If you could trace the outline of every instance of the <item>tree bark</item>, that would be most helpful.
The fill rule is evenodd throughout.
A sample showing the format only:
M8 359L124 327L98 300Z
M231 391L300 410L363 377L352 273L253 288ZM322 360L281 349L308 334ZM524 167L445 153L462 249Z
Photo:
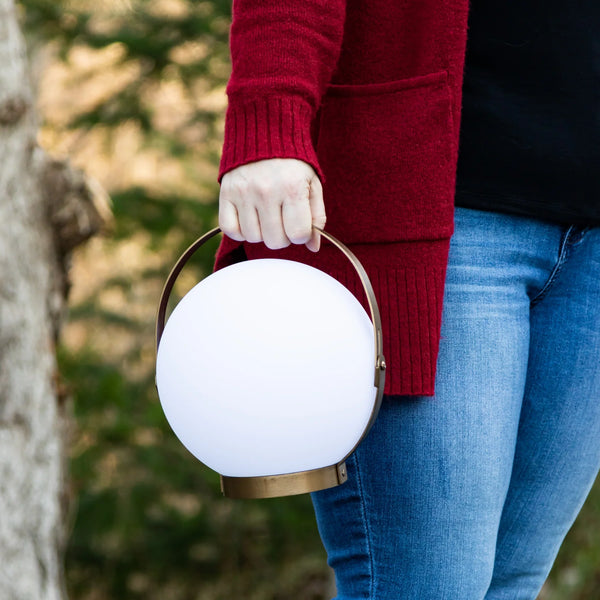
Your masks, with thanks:
M82 176L65 165L48 159L36 144L37 127L32 88L28 75L25 47L18 23L14 0L0 0L0 488L0 599L5 600L57 600L65 598L63 581L62 554L65 538L64 412L58 387L55 347L64 310L67 288L66 261L71 248L96 231L101 221L91 199L92 195Z

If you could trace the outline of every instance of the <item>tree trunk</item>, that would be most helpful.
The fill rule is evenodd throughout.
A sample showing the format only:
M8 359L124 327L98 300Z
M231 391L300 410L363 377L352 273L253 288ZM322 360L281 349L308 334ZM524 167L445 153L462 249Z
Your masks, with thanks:
M64 165L49 160L36 145L37 127L24 43L19 29L14 0L0 0L0 484L0 599L5 600L56 600L64 598L62 567L65 509L64 422L58 385L55 348L67 290L65 259L71 247L98 229L99 219L90 202L78 203L88 190L82 177ZM78 235L69 234L70 229L77 229Z

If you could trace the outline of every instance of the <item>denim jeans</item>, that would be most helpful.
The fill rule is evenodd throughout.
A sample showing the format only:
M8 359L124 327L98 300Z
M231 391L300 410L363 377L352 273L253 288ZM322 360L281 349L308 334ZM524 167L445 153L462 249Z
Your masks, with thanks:
M516 216L458 208L448 268L435 397L385 397L379 417L370 433L347 462L349 481L342 486L312 494L319 530L335 574L339 600L534 600L547 576L562 541L587 496L600 466L600 228L568 227Z

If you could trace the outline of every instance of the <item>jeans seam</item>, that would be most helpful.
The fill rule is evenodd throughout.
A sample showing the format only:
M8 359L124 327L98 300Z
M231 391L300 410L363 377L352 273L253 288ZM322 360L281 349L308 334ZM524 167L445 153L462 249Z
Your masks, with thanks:
M535 297L530 302L530 308L532 308L543 300L552 287L558 276L567 258L568 252L568 243L570 235L574 228L574 226L570 226L566 232L562 236L559 247L559 253L557 261L545 284Z
M358 458L357 458L356 454L353 456L355 464L355 469L357 480L357 486L361 500L360 504L361 508L361 515L367 552L369 559L369 599L374 598L375 583L372 547L370 535L370 529L365 506L365 497Z

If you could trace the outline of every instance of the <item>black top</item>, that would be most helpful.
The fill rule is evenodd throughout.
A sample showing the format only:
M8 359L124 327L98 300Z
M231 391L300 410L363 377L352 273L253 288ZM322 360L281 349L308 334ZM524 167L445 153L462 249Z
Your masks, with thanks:
M600 0L473 0L469 20L461 135L457 176L456 205L480 209L520 214L562 223L585 225L600 225Z

